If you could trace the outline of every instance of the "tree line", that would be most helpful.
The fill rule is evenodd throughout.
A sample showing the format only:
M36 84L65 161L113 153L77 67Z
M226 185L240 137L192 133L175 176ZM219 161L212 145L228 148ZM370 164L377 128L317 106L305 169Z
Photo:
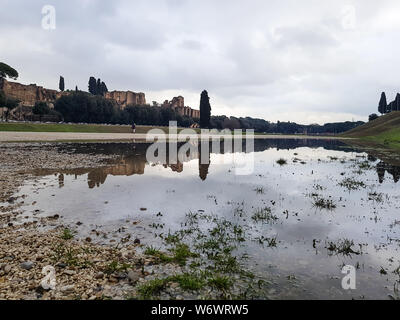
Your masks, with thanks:
M382 114L391 113L389 112L396 111L400 111L400 95L398 92L394 100L388 104L385 92L382 92L378 107L378 111Z
M68 95L63 96L56 100L55 106L55 110L62 115L63 121L67 122L84 123L99 123L122 124L132 124L133 122L139 125L143 125L168 126L169 121L178 121L178 126L189 127L194 123L193 119L187 116L181 116L172 109L148 106L129 105L122 110L113 100L107 99L101 96L83 92L74 92Z

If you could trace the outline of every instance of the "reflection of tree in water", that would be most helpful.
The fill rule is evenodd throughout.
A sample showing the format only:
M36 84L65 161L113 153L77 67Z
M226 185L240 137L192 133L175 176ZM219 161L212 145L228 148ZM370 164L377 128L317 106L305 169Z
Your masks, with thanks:
M383 183L385 178L385 173L387 172L393 176L393 179L396 184L400 179L400 167L388 164L382 161L377 164L376 169L380 183Z
M205 151L204 149L202 152L201 143L199 146L199 176L202 181L205 181L207 177L210 164L210 154L209 150ZM208 163L202 163L202 154L204 158L204 152L207 152L208 154ZM207 154L206 155L207 157Z
M64 174L60 173L62 174L59 174L58 178L59 184L59 188L62 188L64 185Z
M108 174L103 168L99 168L93 170L88 173L88 185L90 189L92 189L97 186L98 187L105 182Z
M60 149L83 154L88 153L96 153L118 155L120 158L119 163L96 169L79 169L66 172L62 171L59 176L59 185L61 188L64 184L64 174L72 174L78 175L88 174L88 182L89 188L98 187L105 182L108 175L123 175L127 176L144 174L145 168L148 163L146 157L146 151L151 144L147 143L137 143L133 144L123 143L104 143L98 144L94 143L92 144L73 144L61 145ZM356 152L361 151L348 146L343 143L335 140L285 139L260 139L254 141L254 152L261 152L272 148L290 150L302 147L314 148L318 148L322 147L327 150L338 150L346 152ZM202 149L201 142L198 146L198 152L193 152L189 156L189 160L199 159L199 176L202 181L206 180L209 172L210 163L201 163L202 152L208 152L208 159L210 159L210 150L213 152L211 142L208 150ZM396 184L400 179L400 167L391 165L382 161L376 167L380 183L383 183L386 172L392 175ZM178 161L176 164L169 163L169 148L167 148L167 163L161 163L165 168L169 168L174 172L181 173L184 169L184 163ZM219 154L225 154L224 143L221 141ZM368 155L368 160L375 162L379 160L372 155ZM250 152L253 150L246 150L245 140L241 148L245 152ZM185 143L178 143L178 150L183 144Z

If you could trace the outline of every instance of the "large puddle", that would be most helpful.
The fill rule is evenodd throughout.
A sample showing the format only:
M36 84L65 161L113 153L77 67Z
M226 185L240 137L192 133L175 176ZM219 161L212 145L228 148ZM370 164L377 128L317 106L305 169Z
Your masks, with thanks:
M210 154L210 165L199 165L199 154L183 164L165 165L147 163L145 155L148 145L139 143L65 144L56 146L85 153L119 154L119 163L100 168L65 171L59 170L37 172L37 179L26 183L16 196L25 195L23 209L32 219L58 214L82 236L90 236L94 242L117 242L123 239L140 239L142 243L162 248L165 235L187 228L188 215L208 215L240 225L245 232L245 237L235 252L248 255L243 265L264 281L260 298L305 299L315 298L328 299L388 299L389 295L396 296L400 262L399 251L400 215L399 188L400 168L336 141L310 140L277 140L255 140L254 171L251 175L241 176L235 174L235 165L225 153ZM344 276L341 272L344 265L356 266L356 290L343 290L341 283ZM279 165L277 159L286 159L287 164Z

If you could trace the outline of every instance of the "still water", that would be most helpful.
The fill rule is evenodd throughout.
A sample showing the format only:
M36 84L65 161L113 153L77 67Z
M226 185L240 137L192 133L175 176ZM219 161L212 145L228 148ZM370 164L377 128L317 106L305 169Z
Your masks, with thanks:
M199 164L200 153L192 155L192 160L174 165L147 163L145 154L148 145L143 143L66 144L56 146L82 153L118 154L116 162L100 168L69 170L37 171L37 179L27 182L20 190L18 195L25 195L23 210L34 218L56 214L61 215L66 224L72 225L79 235L92 237L94 242L117 242L126 237L139 238L142 243L163 248L162 236L184 228L188 213L207 214L240 224L246 229L245 239L237 249L238 254L246 254L245 267L265 281L264 294L259 298L284 299L388 299L389 295L396 297L399 278L400 193L399 189L400 167L381 160L361 150L356 150L338 141L273 139L255 141L254 171L251 175L241 176L235 174L235 163L223 151L217 154L210 153L210 165ZM357 268L356 290L342 290L341 281L344 276L341 272L344 265L351 265ZM280 165L276 162L282 158L288 163Z

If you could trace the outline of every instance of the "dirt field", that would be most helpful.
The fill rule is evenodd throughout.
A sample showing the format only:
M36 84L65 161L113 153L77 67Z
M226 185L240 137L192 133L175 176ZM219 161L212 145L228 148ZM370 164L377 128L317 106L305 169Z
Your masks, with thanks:
M92 141L100 140L107 141L131 140L135 139L140 140L145 140L147 135L142 133L133 134L129 133L83 133L61 132L0 132L0 142L12 142L51 141ZM273 138L278 139L303 139L307 138L320 139L337 139L334 137L319 137L311 136L313 137L289 135L255 135L254 138L257 139ZM155 137L154 135L150 135L150 137ZM186 140L186 138L182 138L182 140Z

